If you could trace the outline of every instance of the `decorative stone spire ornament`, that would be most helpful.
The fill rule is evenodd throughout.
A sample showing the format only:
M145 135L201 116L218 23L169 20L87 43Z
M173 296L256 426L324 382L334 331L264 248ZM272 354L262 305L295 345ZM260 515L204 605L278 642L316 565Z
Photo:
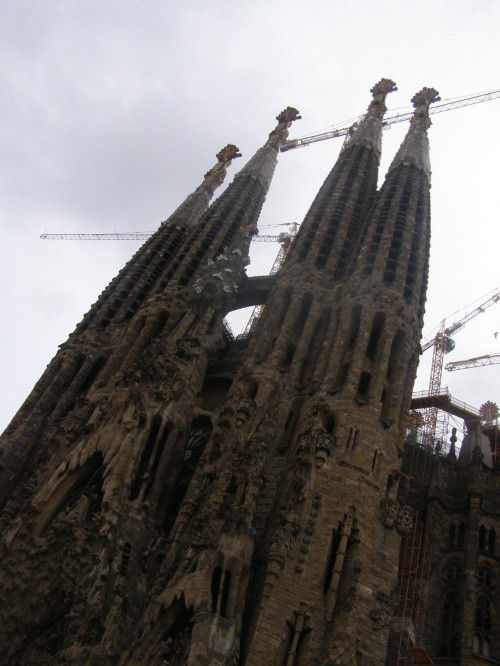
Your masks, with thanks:
M233 159L241 157L242 155L234 144L227 144L216 156L218 161L216 165L205 174L203 185L206 189L212 189L212 194L218 186L221 185L225 178L227 168L230 166Z
M376 116L381 119L382 119L387 110L385 103L387 94L397 91L398 89L394 81L384 78L383 78L369 91L373 94L373 99L368 108L367 114Z
M415 94L411 101L415 109L414 115L411 121L411 129L427 129L432 125L429 115L429 108L430 104L441 100L438 91L432 88L424 87L422 90Z
M279 150L280 146L288 139L288 129L295 120L301 119L298 110L289 106L280 113L276 118L279 124L270 134L267 143L268 145L272 145Z

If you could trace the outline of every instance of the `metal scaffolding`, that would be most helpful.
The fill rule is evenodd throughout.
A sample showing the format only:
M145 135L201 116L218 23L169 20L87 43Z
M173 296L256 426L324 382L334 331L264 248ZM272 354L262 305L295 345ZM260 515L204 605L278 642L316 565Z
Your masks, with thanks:
M431 550L426 537L423 524L416 515L411 533L402 537L398 578L398 593L396 601L396 609L390 630L386 662L386 666L409 666L416 663L432 663L423 644L423 638L427 592L427 584L429 579Z

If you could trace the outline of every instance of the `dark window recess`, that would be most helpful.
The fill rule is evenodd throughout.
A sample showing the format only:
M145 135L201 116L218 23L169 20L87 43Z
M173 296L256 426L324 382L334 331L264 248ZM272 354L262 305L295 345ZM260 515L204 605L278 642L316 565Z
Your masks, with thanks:
M382 333L385 320L385 315L382 313L376 313L374 318L366 352L367 356L373 361L375 358Z
M295 353L296 349L296 345L290 344L292 345L288 345L284 359L281 366L284 369L290 369Z
M99 357L94 363L90 370L85 379L82 383L79 390L81 394L82 393L87 392L90 388L94 382L100 372L104 366L106 362L106 357Z
M211 586L212 606L212 613L216 613L219 594L220 585L222 576L222 571L221 567L216 567L213 573L212 578Z
M333 574L335 562L340 542L342 523L339 521L337 529L332 530L332 535L330 551L326 569L325 578L323 589L325 595L326 595L331 586L331 582Z
M371 374L367 372L361 372L360 378L357 391L358 395L363 396L367 396L370 384L371 378Z
M488 550L490 554L494 554L495 552L495 531L492 527L489 531L488 536Z
M223 617L227 617L227 608L229 596L231 585L231 572L227 570L225 571L224 580L222 594L220 609L220 615Z
M488 632L491 631L492 618L491 614L490 601L487 597L483 596L479 596L477 600L476 606L475 617L475 626L477 629L481 629Z
M457 590L451 590L446 593L443 604L443 608L441 622L441 638L439 650L439 657L457 658L459 656L460 630L460 620L461 610L460 597Z
M353 309L351 315L350 330L349 328L348 343L350 348L354 348L359 330L361 318L361 305L356 305Z
M486 550L486 529L484 525L481 525L479 531L479 539L478 544L479 550L484 551Z
M202 409L209 411L214 411L216 407L222 403L227 394L232 383L232 379L227 378L207 377L205 380L201 390Z

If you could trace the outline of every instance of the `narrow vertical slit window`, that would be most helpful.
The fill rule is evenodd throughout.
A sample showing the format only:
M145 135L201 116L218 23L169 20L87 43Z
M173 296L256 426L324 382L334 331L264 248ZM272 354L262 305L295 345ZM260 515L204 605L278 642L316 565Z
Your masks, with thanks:
M378 347L382 334L385 321L385 315L382 313L376 313L374 317L371 331L370 336L367 347L366 354L371 361L375 359Z

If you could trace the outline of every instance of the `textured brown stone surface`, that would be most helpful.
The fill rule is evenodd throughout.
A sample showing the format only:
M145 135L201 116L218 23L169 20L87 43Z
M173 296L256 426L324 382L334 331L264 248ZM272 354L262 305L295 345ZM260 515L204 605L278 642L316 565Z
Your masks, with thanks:
M467 467L450 460L432 463L432 475L414 476L412 486L400 484L401 458L419 350L429 255L429 164L426 130L427 94L419 95L416 118L379 192L377 182L384 100L395 84L384 79L374 87L369 112L344 149L312 205L282 269L274 280L248 280L245 273L248 249L276 164L279 147L299 112L289 107L278 116L278 127L210 209L207 202L238 149L225 148L202 185L150 239L109 286L58 353L3 436L0 466L2 585L0 661L7 664L233 665L384 664L395 602L401 537L411 532L414 510L427 517L427 531L435 544L431 608L426 625L430 653L439 656L438 630L446 586L442 581L447 544L442 521L465 520L468 534L457 557L466 572L456 585L464 599L462 654L472 655L477 572L485 561L494 570L497 561L492 553L476 552L480 526L495 527L497 475L477 461ZM227 341L221 320L233 307L237 295L267 305L247 340Z

